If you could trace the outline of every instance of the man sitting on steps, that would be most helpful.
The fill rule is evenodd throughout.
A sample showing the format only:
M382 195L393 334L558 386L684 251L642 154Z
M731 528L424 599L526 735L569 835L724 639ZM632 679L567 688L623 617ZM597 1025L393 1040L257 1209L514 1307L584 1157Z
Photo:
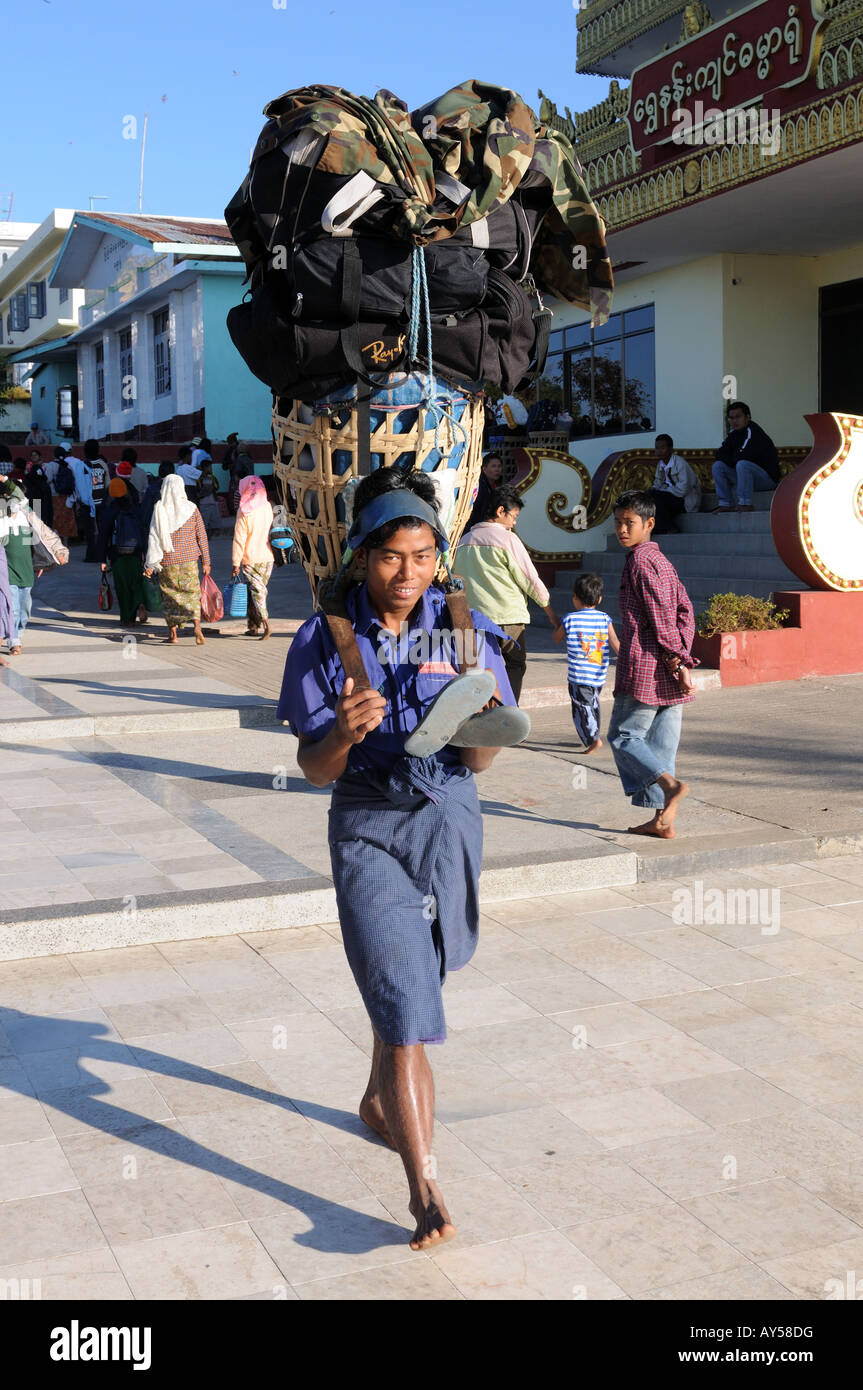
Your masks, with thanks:
M774 443L763 429L752 420L749 406L739 400L729 405L727 413L729 432L719 449L712 469L718 500L715 512L726 513L735 510L734 501L735 490L737 495L736 512L754 511L752 500L753 491L774 490L780 479L780 469L778 455Z

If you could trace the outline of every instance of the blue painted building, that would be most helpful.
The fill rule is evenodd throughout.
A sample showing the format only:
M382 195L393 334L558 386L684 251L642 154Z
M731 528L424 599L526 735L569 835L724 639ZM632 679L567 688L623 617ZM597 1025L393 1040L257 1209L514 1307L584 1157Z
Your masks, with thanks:
M76 213L57 256L49 283L54 288L84 289L85 301L78 314L79 330L62 344L48 344L30 355L48 366L53 352L76 357L78 437L112 441L181 442L199 434L219 441L235 430L242 440L268 440L270 432L271 393L250 373L232 344L226 326L227 309L242 299L245 268L223 220L91 213Z

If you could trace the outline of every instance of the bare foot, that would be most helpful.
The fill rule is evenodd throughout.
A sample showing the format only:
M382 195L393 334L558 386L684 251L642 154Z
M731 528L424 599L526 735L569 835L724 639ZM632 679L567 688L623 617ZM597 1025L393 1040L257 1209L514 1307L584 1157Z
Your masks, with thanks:
M144 624L148 621L148 612L145 605L143 603L138 605L137 616L138 623Z
M195 623L194 628L195 643L199 646L205 644L206 640L204 636L199 623Z
M174 626L169 629L169 636L164 640L170 643L175 643L178 641L177 630Z
M389 1147L396 1149L387 1128L378 1096L367 1093L360 1102L359 1113L361 1120L380 1136Z
M672 827L681 801L689 794L689 786L680 780L668 779L673 783L669 788L663 787L666 797L665 806L659 818L663 827Z
M430 1192L428 1200L424 1205L418 1198L410 1204L411 1213L417 1221L415 1234L409 1243L411 1249L416 1251L423 1250L442 1244L450 1240L456 1235L456 1231L434 1185L430 1184Z
M603 742L601 738L597 737L590 745L586 747L584 751L585 755L591 754L602 748Z
M631 827L629 833L653 836L659 838L667 839L674 838L676 833L672 827L663 824L659 813L652 820L636 827Z
M270 635L270 626L268 620L264 620L263 629L260 635L260 640L267 640Z

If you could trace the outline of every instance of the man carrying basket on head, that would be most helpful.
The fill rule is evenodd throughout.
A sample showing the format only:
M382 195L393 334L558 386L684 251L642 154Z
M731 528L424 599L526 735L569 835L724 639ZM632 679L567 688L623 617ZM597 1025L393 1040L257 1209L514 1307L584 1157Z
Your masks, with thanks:
M318 612L299 629L287 658L278 714L299 738L298 762L307 781L320 788L335 782L328 822L332 869L345 951L374 1030L371 1075L360 1105L360 1117L400 1153L409 1183L409 1207L416 1224L410 1248L421 1251L453 1237L455 1230L436 1182L432 1154L434 1085L424 1046L446 1040L442 988L447 972L464 966L475 952L478 930L478 882L482 849L482 822L473 773L489 768L501 745L518 741L530 726L515 705L497 642L505 635L482 614L472 613L479 652L478 667L457 676L459 636L442 590L433 583L441 551L446 562L448 542L437 513L436 487L426 473L383 467L364 478L356 490L348 548L366 562L366 580L347 594L346 609L370 686L346 676L325 616ZM477 713L493 700L497 708Z

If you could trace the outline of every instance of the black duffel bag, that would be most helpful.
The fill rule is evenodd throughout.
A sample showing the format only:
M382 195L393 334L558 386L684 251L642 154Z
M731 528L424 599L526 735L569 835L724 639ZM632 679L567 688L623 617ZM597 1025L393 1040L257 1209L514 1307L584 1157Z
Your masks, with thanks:
M284 300L283 281L270 275L251 292L249 299L229 311L227 323L231 338L250 370L278 396L312 402L358 379L367 382L373 374L407 369L407 327L390 321L365 319L343 325L295 318ZM477 390L484 382L509 393L537 378L544 367L551 313L499 270L489 269L487 294L479 308L459 316L433 316L432 335L435 373L456 385Z

